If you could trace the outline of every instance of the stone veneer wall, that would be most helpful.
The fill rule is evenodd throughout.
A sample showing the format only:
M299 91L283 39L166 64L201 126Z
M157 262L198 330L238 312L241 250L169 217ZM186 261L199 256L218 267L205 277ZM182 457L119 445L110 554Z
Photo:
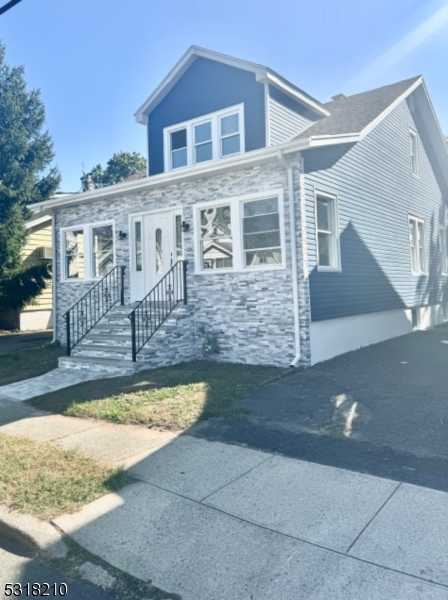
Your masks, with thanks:
M63 314L92 286L92 282L73 281L61 282L60 228L111 219L115 219L115 237L116 264L129 266L129 234L125 240L118 239L118 230L129 232L129 214L182 206L184 220L190 224L190 230L183 234L184 257L189 260L188 273L189 304L194 306L196 339L191 342L210 350L205 356L222 361L288 366L294 357L294 330L287 175L284 167L276 161L272 163L150 190L133 192L83 205L65 208L55 211L57 235L57 313L56 317L57 339L65 344L65 334ZM194 251L193 208L196 203L279 189L284 189L284 206L286 269L227 273L195 273ZM297 155L294 161L294 187L299 275L299 289L302 365L310 363L308 284L302 269L304 244L300 205L300 161ZM129 267L126 273L127 302L129 300Z

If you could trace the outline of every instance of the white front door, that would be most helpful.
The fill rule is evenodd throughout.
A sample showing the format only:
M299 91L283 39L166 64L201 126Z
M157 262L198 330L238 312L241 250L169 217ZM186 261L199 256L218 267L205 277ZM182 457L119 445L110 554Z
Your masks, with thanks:
M133 259L131 263L132 274L131 279L131 297L133 301L142 300L169 270L176 261L174 243L174 218L172 210L133 218L132 224L133 236L132 244L133 248Z

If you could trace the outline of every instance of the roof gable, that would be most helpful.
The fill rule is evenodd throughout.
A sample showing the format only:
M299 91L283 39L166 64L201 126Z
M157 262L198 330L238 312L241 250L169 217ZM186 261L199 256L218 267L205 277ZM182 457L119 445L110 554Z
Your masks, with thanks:
M261 83L268 83L281 90L297 101L303 104L318 115L323 116L329 115L329 111L319 102L267 67L195 46L191 46L160 84L136 112L135 117L137 122L146 124L147 116L168 93L198 57L205 58L254 73L257 81Z

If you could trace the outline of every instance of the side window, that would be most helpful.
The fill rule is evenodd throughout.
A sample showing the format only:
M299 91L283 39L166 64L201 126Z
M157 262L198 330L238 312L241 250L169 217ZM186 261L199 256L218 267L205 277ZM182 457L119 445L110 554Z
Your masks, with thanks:
M264 265L273 264L282 264L282 258L278 198L269 198L244 203L243 207L243 240L244 266Z
M410 144L410 150L411 170L414 175L418 177L419 175L419 169L418 146L418 138L416 132L410 130L409 134Z
M316 193L316 229L318 266L324 269L340 269L339 248L339 237L337 229L337 211L336 197L320 193Z
M411 270L413 274L418 275L426 273L426 261L425 238L425 225L424 220L417 217L409 216L409 234L410 252Z
M448 251L447 244L448 240L447 231L445 227L439 227L439 257L441 273L444 274L448 274Z

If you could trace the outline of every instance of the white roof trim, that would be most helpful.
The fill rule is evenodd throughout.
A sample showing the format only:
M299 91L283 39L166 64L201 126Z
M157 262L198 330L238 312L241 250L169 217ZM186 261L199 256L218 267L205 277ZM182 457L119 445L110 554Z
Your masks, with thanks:
M29 221L25 223L25 228L28 229L32 228L51 220L52 219L51 215L45 215Z
M193 166L146 177L128 182L71 195L67 197L58 199L53 198L39 203L28 205L29 209L36 213L64 206L72 206L77 204L106 199L132 192L171 185L213 174L217 174L268 162L277 158L278 151L282 149L284 153L292 153L309 147L309 142L307 138L252 151L247 153Z
M244 60L232 57L193 45L187 51L170 71L159 85L149 97L140 107L135 114L136 122L143 124L147 124L147 115L167 94L173 87L197 57L203 57L235 67L255 73L257 81L261 83L267 82L277 87L301 103L306 105L313 111L325 116L330 114L327 110L316 101L308 97L292 84L285 82L276 73L264 66Z
M323 116L330 116L331 112L324 108L321 104L305 95L296 87L281 80L275 73L268 69L266 77L262 79L256 79L264 83L268 83L279 89L297 101L307 106L317 113Z

